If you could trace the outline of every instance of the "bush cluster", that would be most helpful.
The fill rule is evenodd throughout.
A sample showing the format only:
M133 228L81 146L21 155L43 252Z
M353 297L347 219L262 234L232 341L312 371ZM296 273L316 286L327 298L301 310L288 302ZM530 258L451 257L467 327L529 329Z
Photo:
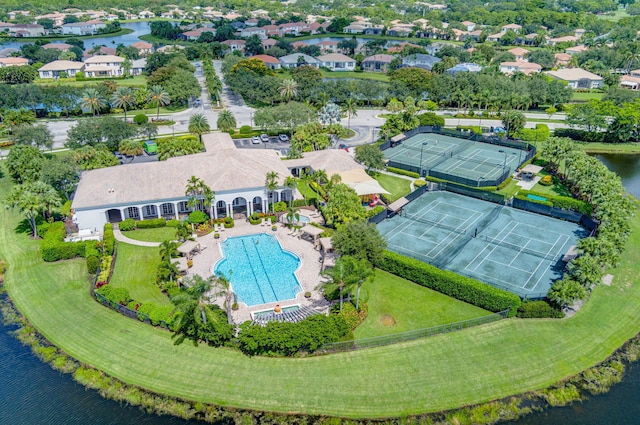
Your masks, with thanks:
M192 224L199 224L207 222L209 220L209 216L205 213L201 211L197 210L192 212L191 212L188 217L188 222Z
M510 308L509 316L515 315L521 303L520 299L517 295L465 276L459 275L450 271L442 270L417 260L386 250L378 267L388 272L447 295L496 313Z
M516 316L520 318L560 318L564 317L564 313L560 309L555 308L545 301L530 301L528 302L523 302L518 309Z
M326 343L336 342L349 332L349 327L343 318L339 316L314 315L298 323L282 322L270 322L265 326L252 325L246 321L242 326L242 330L238 337L238 346L241 351L248 355L283 356L292 356L304 352L309 353L316 350Z
M518 133L519 138L525 141L536 141L540 140L540 141L548 139L550 135L549 129L547 125L538 123L535 129L525 128L521 129Z
M417 179L420 177L419 173L414 172L394 167L387 167L387 171L397 174L408 176Z
M551 186L553 183L553 178L551 175L547 175L543 177L542 177L539 183L544 186Z
M102 295L114 306L118 304L126 306L131 300L129 292L126 288L115 288L108 284L99 288L96 292Z
M340 307L337 303L332 306L331 312L343 318L345 322L351 331L355 330L366 318L368 314L368 308L367 304L361 301L359 306L360 310L356 310L355 305L351 302L347 302L343 303L342 311L340 311Z
M136 226L135 220L131 218L128 218L119 223L119 227L121 231L130 231L135 230Z
M104 227L103 239L103 243L105 254L109 255L113 255L115 247L115 237L113 233L113 227L111 223L106 223Z
M417 116L421 126L429 126L442 127L445 125L445 121L444 117L437 115L432 112L426 112Z
M100 264L100 252L98 248L98 245L96 241L87 241L85 244L85 258L88 271L92 275L96 273L98 268Z
M181 223L181 221L176 219L172 219L167 221L166 222L166 227L170 227L174 228L178 227Z
M157 219L152 219L137 221L135 225L137 229L152 228L157 228L166 227L167 223L167 221L163 218L155 218Z
M44 233L40 248L42 259L47 262L51 262L78 257L84 257L85 253L85 249L86 242L64 242L64 238L66 234L65 226L63 222L55 222L50 224Z
M576 211L588 216L591 216L593 210L591 204L582 200L569 197L546 194L542 194L531 191L521 190L516 197L516 198L547 205L568 210ZM526 197L530 194L543 197L547 199L546 201L539 201Z

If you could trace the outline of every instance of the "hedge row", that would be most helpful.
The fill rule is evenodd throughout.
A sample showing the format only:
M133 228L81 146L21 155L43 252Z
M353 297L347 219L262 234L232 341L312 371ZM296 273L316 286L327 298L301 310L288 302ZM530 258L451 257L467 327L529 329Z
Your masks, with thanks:
M459 275L450 271L442 270L418 260L385 250L382 261L378 264L379 268L388 272L447 295L493 312L497 312L509 309L509 317L515 316L521 303L520 297L509 292L468 277Z
M135 224L136 228L140 229L149 228L157 228L166 227L167 225L167 221L163 218L155 218L157 219L152 219L137 221Z
M390 172L397 174L408 176L416 179L420 177L419 173L414 172L394 167L387 167L387 171Z
M103 239L104 249L106 255L113 255L115 246L115 237L113 231L113 227L111 223L106 223L104 227Z
M551 195L546 193L542 194L533 191L521 190L516 197L530 202L533 202L579 212L590 217L592 213L592 207L589 203L569 197ZM546 201L540 201L526 197L529 194L546 198Z
M84 257L86 248L85 249L86 242L64 242L64 238L66 234L65 226L63 222L55 222L50 224L43 236L43 239L40 245L40 250L43 261L50 262L78 257Z

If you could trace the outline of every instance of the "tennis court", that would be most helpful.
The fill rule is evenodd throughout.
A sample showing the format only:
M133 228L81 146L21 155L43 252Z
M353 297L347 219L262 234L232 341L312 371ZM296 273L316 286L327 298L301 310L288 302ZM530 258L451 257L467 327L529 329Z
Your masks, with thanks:
M535 214L448 192L428 192L404 207L402 213L380 223L377 228L387 238L389 249L448 270L477 279L497 287L511 291L524 298L540 298L546 295L553 281L561 277L564 265L561 257L581 238L588 236L588 232L577 224Z
M515 171L526 158L527 152L519 149L469 140L433 133L420 133L404 140L396 146L385 150L384 154L389 166L405 169L427 175L474 186L483 186L496 185Z

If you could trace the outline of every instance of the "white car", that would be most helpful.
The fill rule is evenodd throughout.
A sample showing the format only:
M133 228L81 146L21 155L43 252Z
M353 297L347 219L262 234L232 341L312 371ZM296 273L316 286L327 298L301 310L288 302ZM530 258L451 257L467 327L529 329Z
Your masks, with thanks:
M261 141L259 137L258 136L254 136L251 138L252 144L261 144Z

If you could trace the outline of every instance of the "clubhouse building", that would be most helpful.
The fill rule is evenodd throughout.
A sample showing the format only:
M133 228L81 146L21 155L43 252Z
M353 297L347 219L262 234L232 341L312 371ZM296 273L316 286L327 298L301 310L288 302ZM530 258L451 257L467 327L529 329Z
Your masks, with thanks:
M208 212L214 218L228 217L243 218L255 212L267 212L269 203L292 200L297 196L291 188L283 187L287 176L300 176L303 171L312 173L316 170L324 169L328 177L334 174L344 174L343 182L354 187L362 187L365 181L370 188L383 190L346 151L334 149L305 153L303 158L284 161L274 149L237 149L228 133L214 133L203 135L205 151L197 154L171 158L165 161L159 161L122 165L83 172L73 200L74 220L79 229L94 229L99 232L106 222L118 222L130 218L137 220L157 218L181 219L192 211L187 204L188 198L185 194L187 182L193 176L202 179L215 193L215 198L208 211L202 204L195 208ZM278 175L278 189L269 193L265 187L266 174L275 171Z

